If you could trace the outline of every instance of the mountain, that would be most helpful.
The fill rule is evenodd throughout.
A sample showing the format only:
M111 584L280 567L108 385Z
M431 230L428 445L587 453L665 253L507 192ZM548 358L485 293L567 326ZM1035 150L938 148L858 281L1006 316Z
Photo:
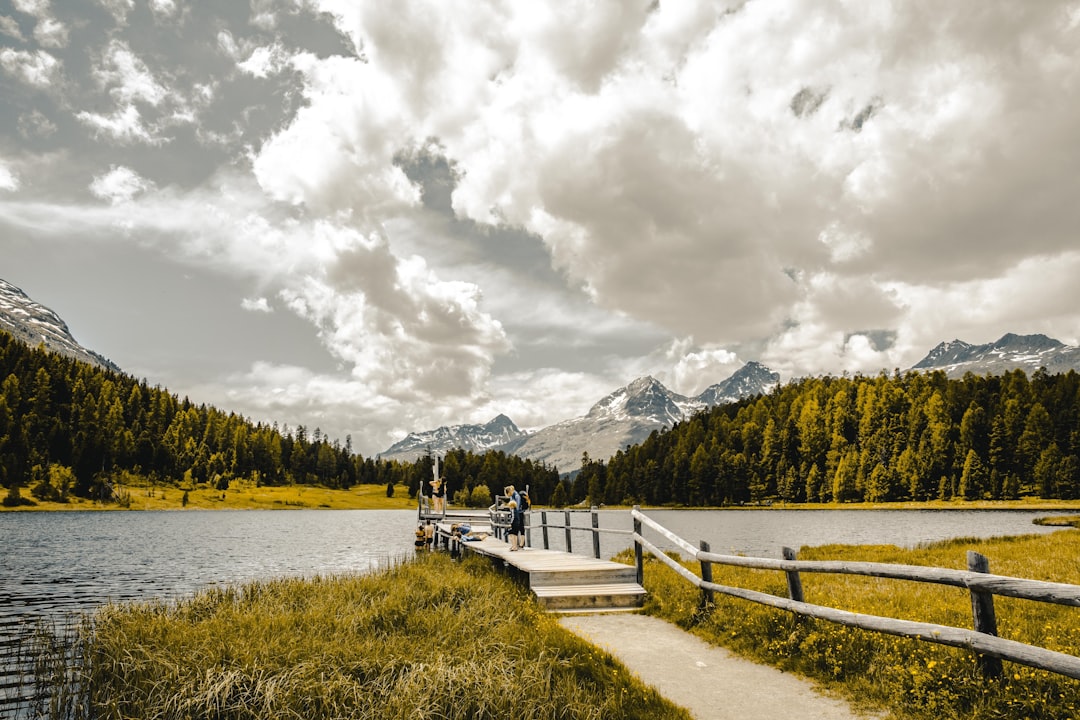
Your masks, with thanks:
M1040 334L1020 335L1009 333L995 342L982 345L974 345L958 340L940 343L924 358L911 368L917 370L943 370L949 378L960 378L969 371L977 375L1000 374L1020 368L1029 374L1044 366L1051 374L1065 372L1071 369L1080 371L1080 348L1063 344L1059 341Z
M526 435L506 415L500 414L484 425L464 424L449 427L445 426L429 431L411 433L379 455L380 459L412 462L430 452L438 456L456 448L482 452L514 441Z
M781 379L779 373L774 372L758 362L750 361L728 378L720 383L711 386L697 396L697 400L708 406L712 406L734 402L742 398L767 392L777 385Z
M19 340L33 347L43 346L50 351L106 369L121 372L117 366L99 354L80 345L72 335L64 321L52 310L30 299L20 288L0 279L0 329L10 333Z
M725 381L711 386L698 396L691 398L673 392L652 377L640 378L615 391L595 404L585 416L558 423L497 448L506 452L554 466L564 473L578 469L585 451L594 459L606 460L625 447L643 442L654 430L672 426L711 406L731 402L748 396L767 392L779 382L779 376L758 363L749 363Z

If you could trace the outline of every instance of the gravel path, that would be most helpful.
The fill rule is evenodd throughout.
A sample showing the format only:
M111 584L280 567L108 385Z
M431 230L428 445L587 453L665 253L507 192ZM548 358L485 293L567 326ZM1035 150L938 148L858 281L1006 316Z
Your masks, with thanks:
M845 702L820 695L809 681L741 658L722 648L715 647L665 621L639 614L596 614L564 617L559 620L563 626L613 655L642 680L673 702L689 710L697 720L851 720L885 716L859 715Z

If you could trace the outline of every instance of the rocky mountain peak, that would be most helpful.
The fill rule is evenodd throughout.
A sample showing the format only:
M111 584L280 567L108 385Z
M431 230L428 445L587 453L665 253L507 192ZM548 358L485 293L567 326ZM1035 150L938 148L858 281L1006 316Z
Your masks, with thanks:
M10 333L19 340L33 347L43 346L49 351L116 372L121 372L117 366L97 353L84 347L75 340L67 325L56 312L34 301L19 288L0 278L0 329Z

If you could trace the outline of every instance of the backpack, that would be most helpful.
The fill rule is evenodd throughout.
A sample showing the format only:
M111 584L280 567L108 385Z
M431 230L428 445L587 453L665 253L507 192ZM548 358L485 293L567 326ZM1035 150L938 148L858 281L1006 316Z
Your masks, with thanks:
M519 492L520 502L520 506L519 510L523 512L529 510L531 506L531 504L527 490Z

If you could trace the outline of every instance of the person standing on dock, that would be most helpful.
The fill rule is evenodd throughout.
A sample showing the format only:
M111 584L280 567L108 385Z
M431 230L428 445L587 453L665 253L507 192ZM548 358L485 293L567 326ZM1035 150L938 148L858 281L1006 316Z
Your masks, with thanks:
M432 488L433 511L441 513L445 511L445 505L446 487L445 478L438 477L429 482Z
M510 550L515 551L523 549L525 536L524 523L524 513L521 496L512 485L504 487L504 492L510 499L507 506L511 509L511 523L508 535L510 543Z

